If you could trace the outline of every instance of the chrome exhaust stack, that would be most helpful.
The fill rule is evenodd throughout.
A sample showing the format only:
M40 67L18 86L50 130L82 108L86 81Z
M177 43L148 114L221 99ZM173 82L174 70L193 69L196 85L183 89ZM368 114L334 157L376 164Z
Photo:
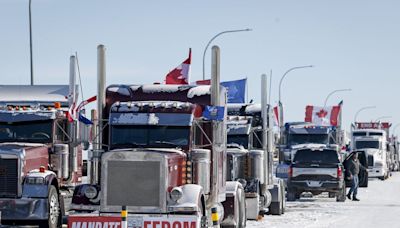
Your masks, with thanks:
M219 191L218 186L220 182L218 173L219 155L223 149L223 145L224 141L222 137L221 130L224 126L219 122L213 121L212 126L213 126L212 157L212 174L210 188L210 194L208 198L206 203L208 208L214 207L217 204ZM211 106L220 106L225 104L221 104L220 91L220 49L217 45L212 47L211 74Z
M67 183L73 179L73 173L78 171L77 150L77 134L78 130L76 120L68 123L68 133L70 140L68 147L69 159L68 164L64 163L69 168L63 167L63 169L68 169L68 174L66 179ZM76 58L73 54L70 57L69 81L69 88L68 101L69 107L75 107L77 101L78 95L78 91L76 83ZM63 175L64 177L67 175Z
M273 151L272 142L272 136L273 138L272 131L272 118L270 106L268 103L268 82L266 74L262 74L261 79L261 105L262 123L263 123L262 127L263 135L262 146L264 153L264 176L263 193L268 190L268 185L273 185L272 176L272 149Z
M98 45L97 50L97 79L98 83L97 104L97 113L94 111L92 111L94 123L93 128L94 137L93 144L93 149L89 155L90 157L90 184L99 184L99 168L100 164L101 153L104 152L103 147L103 139L104 115L103 111L105 107L105 95L106 73L106 67L105 50L106 50L104 45Z

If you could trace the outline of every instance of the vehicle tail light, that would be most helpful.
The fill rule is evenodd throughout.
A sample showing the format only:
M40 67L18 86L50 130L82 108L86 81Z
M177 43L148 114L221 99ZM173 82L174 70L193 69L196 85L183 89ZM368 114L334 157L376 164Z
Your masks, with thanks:
M338 180L340 178L342 178L342 168L339 166L337 169L337 176Z
M293 169L292 166L289 166L288 171L288 176L291 177L292 177L293 173Z

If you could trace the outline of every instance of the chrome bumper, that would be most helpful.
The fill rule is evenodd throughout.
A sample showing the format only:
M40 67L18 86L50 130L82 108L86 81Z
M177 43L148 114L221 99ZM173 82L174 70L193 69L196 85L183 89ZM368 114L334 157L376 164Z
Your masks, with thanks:
M16 199L0 198L0 206L1 216L0 225L2 221L14 221L35 220L47 220L48 216L48 198L22 198Z

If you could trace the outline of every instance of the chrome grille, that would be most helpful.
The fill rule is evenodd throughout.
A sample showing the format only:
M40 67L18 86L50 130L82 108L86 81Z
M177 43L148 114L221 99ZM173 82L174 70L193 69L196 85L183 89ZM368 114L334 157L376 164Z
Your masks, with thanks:
M107 182L107 197L106 201L108 206L119 206L123 205L135 207L155 207L159 208L163 199L160 199L161 186L166 180L162 177L160 161L133 161L130 160L126 161L108 161Z
M0 158L0 196L5 197L16 197L18 194L18 159L8 159Z

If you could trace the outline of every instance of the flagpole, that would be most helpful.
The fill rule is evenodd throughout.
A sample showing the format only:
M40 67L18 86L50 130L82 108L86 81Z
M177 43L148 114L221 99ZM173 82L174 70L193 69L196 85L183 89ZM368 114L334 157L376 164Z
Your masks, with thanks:
M269 91L269 95L267 96L269 96L268 100L268 104L271 104L271 98L272 84L272 68L270 71L270 76Z
M246 77L246 97L247 95L246 103L249 103L249 95L248 84L247 75Z

